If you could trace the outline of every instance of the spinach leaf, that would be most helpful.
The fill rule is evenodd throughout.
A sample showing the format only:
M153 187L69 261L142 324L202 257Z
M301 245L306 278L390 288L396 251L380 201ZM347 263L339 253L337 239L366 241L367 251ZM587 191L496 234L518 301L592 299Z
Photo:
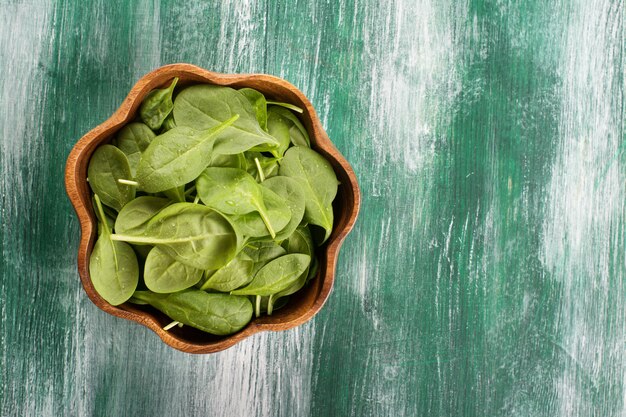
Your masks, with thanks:
M301 226L294 231L284 243L284 247L286 248L288 253L300 253L308 255L311 257L312 263L308 266L291 286L270 296L267 303L267 311L268 315L271 315L275 304L280 302L279 300L284 297L288 296L298 291L309 281L310 269L317 261L314 255L314 246L310 231L307 226Z
M299 226L289 237L282 245L288 253L300 253L309 255L313 257L315 248L311 233L307 226Z
M144 231L141 235L124 234L112 234L112 239L122 241L155 245L178 261L195 268L204 270L211 269L217 269L225 265L236 255L239 238L230 222L221 214L203 205L190 203L175 203L163 209L151 219L145 227Z
M292 214L288 202L282 197L268 188L261 187L262 199L267 210L267 216L274 232L281 232L291 221ZM256 238L268 236L269 232L261 216L257 211L255 211L242 215L229 217L231 221L245 238ZM302 207L304 211L304 203Z
M174 128L177 126L175 120L172 113L171 112L163 122L160 133L165 133L165 132Z
M90 276L95 289L101 297L112 305L122 304L132 296L138 284L139 270L137 259L135 253L129 245L123 242L119 242L111 240L111 232L107 224L103 223L102 232L95 244L90 257L89 266ZM104 218L104 213L97 193L94 197L100 218Z
M275 232L273 228L266 208L263 199L262 189L250 175L245 171L233 168L213 167L207 167L195 182L198 195L205 205L226 214L233 215L242 215L255 211L259 213L271 236L275 238Z
M207 130L199 131L186 127L177 127L155 138L144 152L141 157L137 172L136 180L144 191L155 193L183 185L194 180L207 165L207 156L212 149L215 138L236 120L238 116L236 115L213 128Z
M296 229L303 219L305 208L305 195L300 186L296 181L288 177L281 176L277 176L269 179L262 183L262 186L272 191L286 201L286 206L291 213L289 223L283 228L277 232L276 239L280 241L288 238Z
M237 90L249 101L253 108L255 112L256 118L260 126L263 130L267 131L267 105L266 100L264 95L258 91L251 88L242 88Z
M213 151L220 154L236 154L252 149L263 151L271 151L276 149L278 141L260 127L256 117L256 113L249 101L243 94L229 87L210 85L195 85L184 89L177 96L174 103L174 116L178 126L185 126L199 130L209 129L228 119L235 114L239 114L239 118L230 128L226 130L216 139Z
M258 271L252 282L245 287L231 292L234 295L253 295L268 296L284 290L290 287L299 278L309 265L311 259L309 255L301 254L290 254L279 257L270 262Z
M249 283L253 277L252 273L254 265L254 261L246 253L242 251L230 262L225 266L212 273L208 279L203 283L200 289L205 290L209 289L224 292L229 292Z
M149 220L161 210L172 203L166 199L152 196L140 196L130 202L123 207L118 216L115 223L115 231L119 234L129 234L138 235L142 234Z
M304 220L308 223L320 226L326 231L322 242L327 240L332 230L333 222L333 213L332 202L336 196L339 183L330 163L323 157L316 152L308 148L297 146L289 149L281 162L279 174L296 180L305 193L305 209Z
M136 291L133 295L133 300L148 303L168 316L172 319L184 324L215 335L227 335L237 332L250 322L253 310L251 302L245 297L232 296L226 294L208 293L198 290L186 290L170 294L158 294L147 291Z
M142 152L147 148L156 135L154 133L146 124L135 122L124 126L117 134L114 144L116 146L127 156L131 171L131 178L134 178L138 167Z
M164 189L163 193L166 197L175 202L186 202L185 189L185 184L169 189L165 190Z
M90 160L88 168L88 174L89 184L95 194L99 196L102 203L107 205L113 208L119 212L125 204L133 199L135 195L135 187L118 183L117 179L127 179L132 177L131 171L127 157L121 150L112 145L105 144L98 147L95 151Z
M221 154L212 153L209 162L208 167L226 167L242 169L246 169L247 165L246 159L243 153L227 155Z
M273 106L268 107L268 113L273 113L281 116L290 122L289 132L291 143L296 146L310 147L310 139L308 133L306 129L296 115L291 112L285 108Z
M140 117L145 124L153 130L156 131L160 128L167 116L172 112L173 108L172 96L176 85L179 79L175 77L168 88L152 90L144 99L139 110Z
M286 250L275 242L273 241L259 241L257 242L249 243L244 249L244 250L254 262L254 267L252 273L254 277L258 271L270 261L287 254Z
M278 140L279 144L277 151L277 156L282 157L290 145L290 128L294 125L291 121L283 117L280 113L271 109L267 114L267 129L270 134Z
M144 273L144 282L148 289L157 293L170 293L183 290L193 286L202 278L203 271L184 264L177 261L158 247L154 247L149 253L145 262Z

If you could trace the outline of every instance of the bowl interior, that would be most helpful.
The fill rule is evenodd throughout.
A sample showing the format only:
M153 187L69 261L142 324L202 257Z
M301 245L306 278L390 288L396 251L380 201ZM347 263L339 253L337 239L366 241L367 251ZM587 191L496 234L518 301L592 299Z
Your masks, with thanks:
M221 350L259 331L266 330L284 330L306 322L316 314L325 302L332 287L338 250L343 240L354 224L359 206L359 191L354 173L349 165L333 145L324 131L312 105L300 91L282 79L266 75L230 75L214 73L186 64L175 64L160 68L146 75L135 85L122 105L108 120L88 133L77 143L69 157L66 172L66 188L80 220L82 234L78 260L80 277L87 294L98 307L114 315L136 321L152 329L170 346L191 353L207 353ZM168 85L173 77L179 77L178 86L206 83L228 86L235 88L250 87L262 92L269 99L295 104L303 109L300 119L309 132L313 148L327 159L333 167L341 184L333 205L335 224L330 238L316 253L319 263L319 269L316 277L300 291L292 296L288 304L269 316L254 318L248 326L236 334L228 336L214 336L187 326L171 328L168 332L161 329L172 320L152 307L127 303L115 307L107 303L95 292L89 276L88 261L95 241L97 224L91 203L91 194L86 180L88 164L92 154L99 145L111 141L124 125L134 120L142 100L150 90Z

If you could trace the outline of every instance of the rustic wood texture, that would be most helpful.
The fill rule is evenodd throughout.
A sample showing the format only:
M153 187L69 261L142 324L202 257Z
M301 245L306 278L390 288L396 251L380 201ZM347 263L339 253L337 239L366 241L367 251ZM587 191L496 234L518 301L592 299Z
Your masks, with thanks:
M0 287L0 414L4 416L509 416L626 416L626 255L625 5L623 0L408 0L250 1L96 0L88 2L0 0L0 143L2 269ZM221 73L270 73L293 83L311 100L330 138L356 171L362 193L361 215L339 255L334 289L322 311L311 321L287 332L257 334L224 351L210 355L189 355L170 348L146 327L102 313L85 295L75 266L80 226L63 189L63 169L70 150L79 138L114 112L137 79L154 68L173 62L187 62Z
M338 254L343 241L354 225L360 205L360 193L353 169L329 139L310 101L293 85L277 77L261 74L224 74L212 72L190 64L178 63L160 67L142 77L133 87L120 107L110 118L84 135L72 149L68 157L65 173L65 184L67 193L79 219L81 227L81 239L78 250L78 271L87 295L101 309L115 316L128 319L150 327L168 345L187 353L213 353L223 350L260 331L284 331L305 323L318 313L328 298L333 285ZM186 326L169 330L162 329L172 321L167 316L151 308L128 303L118 306L111 305L99 295L93 286L89 272L89 262L97 234L97 222L93 211L92 194L87 182L87 174L90 158L97 147L112 140L120 128L136 119L138 110L146 95L155 88L164 88L176 77L180 86L201 83L206 83L237 88L254 88L264 94L267 99L290 103L302 109L301 119L309 133L312 148L323 155L333 167L339 181L337 196L333 202L334 222L333 230L327 241L317 252L320 264L318 275L285 306L272 315L253 319L245 328L233 335L222 337L211 335Z

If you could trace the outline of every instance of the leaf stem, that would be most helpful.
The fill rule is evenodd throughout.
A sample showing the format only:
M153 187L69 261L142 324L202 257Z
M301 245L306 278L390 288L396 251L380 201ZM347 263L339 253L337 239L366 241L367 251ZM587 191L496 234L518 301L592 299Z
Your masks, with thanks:
M167 331L179 324L181 323L177 321L173 321L167 325L164 328L163 326L163 330Z
M259 173L260 180L262 183L265 179L265 176L262 168L260 164L259 159L255 157L254 159L257 169Z
M291 110L299 113L303 113L303 109L294 105L288 103L272 101L268 100L267 103L269 105L277 105Z
M135 186L133 187L138 187L139 185L139 183L135 181L123 179L117 179L118 183L126 185Z
M108 226L102 205L99 196L96 194L94 194L94 201L95 199L97 209L100 216L101 221L106 235L111 235L111 231Z
M185 191L185 195L188 196L192 194L196 189L195 183L194 185L192 185L189 189Z
M273 295L272 293L269 297L268 301L267 312L268 315L272 315L273 309Z
M200 200L200 196L199 195L195 195L197 196L195 197L193 202L194 204L198 204Z
M259 210L257 207L257 210L266 226L267 230L268 230L273 240L276 237L276 233L270 223L270 221L265 212L265 210Z
M259 295L256 296L255 315L256 317L260 317L261 313L261 296Z
M137 236L118 234L112 234L110 239L117 241L122 241L132 243L162 244L182 243L200 240L208 238L206 235L200 235L187 237L166 239L162 239L153 237L141 236Z

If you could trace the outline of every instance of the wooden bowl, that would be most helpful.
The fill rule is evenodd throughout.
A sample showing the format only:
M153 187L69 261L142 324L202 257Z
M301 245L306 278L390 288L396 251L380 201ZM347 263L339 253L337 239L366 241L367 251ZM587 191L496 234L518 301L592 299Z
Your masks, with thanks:
M65 179L67 193L75 209L81 225L81 238L78 250L78 269L83 286L90 299L101 309L110 314L138 322L153 330L167 344L179 350L190 353L210 353L223 350L260 331L278 331L290 329L311 319L322 307L328 297L333 285L337 257L341 244L355 223L360 205L360 191L352 168L331 142L309 100L296 87L282 79L273 76L258 74L223 74L211 72L189 64L174 64L161 67L142 77L134 86L118 110L107 120L83 136L73 148L67 160ZM305 110L300 118L310 134L313 149L323 155L332 165L341 184L333 205L335 217L334 229L327 243L319 249L317 255L320 263L318 275L301 291L294 295L286 307L276 311L273 315L253 319L244 329L230 336L214 336L188 326L176 327L167 331L161 329L172 320L152 307L125 303L119 306L113 306L100 297L94 288L89 275L89 260L97 232L97 225L91 202L90 191L86 180L88 163L93 152L101 144L110 141L121 127L134 120L142 100L151 89L167 86L173 77L179 77L178 86L202 83L207 83L237 88L250 87L258 90L273 100L292 103Z

